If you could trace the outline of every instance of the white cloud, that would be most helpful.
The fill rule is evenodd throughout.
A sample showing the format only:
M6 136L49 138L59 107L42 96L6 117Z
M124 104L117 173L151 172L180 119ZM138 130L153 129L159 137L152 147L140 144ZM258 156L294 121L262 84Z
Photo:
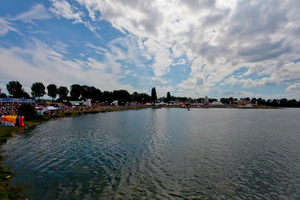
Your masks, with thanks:
M52 0L53 8L52 6L49 10L53 13L59 16L61 16L65 18L71 20L69 19L74 20L74 23L82 23L83 21L80 16L84 14L81 12L76 11L76 8L72 7L67 1L63 0L59 1L55 0Z
M239 86L245 88L257 88L265 84L265 79L261 80L245 79L239 79L235 78L232 76L228 77L230 78L224 79L226 80L222 83L220 84L222 85Z
M18 32L16 29L11 26L11 23L0 17L0 37L4 36L5 35L9 32L11 31Z
M167 80L162 77L153 77L151 80L151 84L156 85L154 86L159 85L163 85L167 83Z
M287 88L286 89L287 92L293 92L300 93L300 83L295 83L291 85Z
M173 65L185 65L186 64L186 60L182 58L183 59L178 60L178 62Z
M10 81L17 80L25 87L31 87L32 83L38 81L43 83L46 85L54 83L60 86L69 86L75 83L95 86L96 87L102 90L113 90L121 88L127 89L128 91L133 92L134 90L131 86L122 84L118 82L118 77L123 75L121 69L118 69L120 63L116 63L116 58L111 55L106 55L108 60L104 63L98 61L94 58L89 58L86 60L74 60L66 59L64 55L55 50L54 47L48 45L36 39L32 41L28 41L26 48L12 47L8 49L0 47L0 60L6 60L0 63L0 80L7 83ZM114 69L109 71L106 70L111 67Z
M92 25L89 20L85 20L81 19L85 16L85 13L81 11L80 11L74 6L73 6L65 0L51 0L53 6L48 9L54 14L58 16L61 16L69 20L73 20L73 23L81 23L85 25L86 27L92 31L93 31L99 28Z
M50 47L39 41L23 49L13 48L9 49L12 55L20 54L30 56L36 66L47 66L52 63L56 68L71 68L77 70L96 70L106 74L113 74L117 79L133 73L133 69L124 69L131 65L146 69L147 68L153 71L154 77L147 77L153 83L166 85L172 77L168 76L172 65L179 64L184 65L191 63L190 75L177 86L178 91L185 95L204 95L214 90L223 81L223 86L230 85L239 85L243 87L252 89L267 85L292 84L300 80L300 68L299 63L293 63L289 61L298 59L300 50L300 5L298 1L262 0L253 1L223 0L185 1L180 0L166 1L155 0L151 1L113 0L51 0L52 4L49 10L55 15L84 25L94 32L101 28L97 22L104 20L108 21L117 29L128 35L109 41L105 41L107 49L87 42L86 47L92 48L100 55L106 57L103 63L85 53L86 59L67 60L64 56L67 48L60 44ZM14 18L26 22L50 17L42 4L37 4L29 11L23 13ZM16 31L10 23L0 17L0 36L4 36L10 31ZM248 69L247 73L234 77L234 72L246 66ZM128 62L121 64L117 59ZM183 57L187 59L180 59L176 64L175 60ZM17 57L20 59L27 60L21 57ZM81 74L77 77L82 79Z
M222 0L210 1L182 1L178 0L170 1L131 1L105 0L101 1L85 0L77 0L89 13L90 19L94 21L101 20L107 20L116 28L125 33L125 30L134 35L139 43L139 47L148 59L153 59L155 63L151 66L156 78L168 74L174 59L183 55L187 56L189 62L193 62L190 80L199 74L203 76L207 87L211 87L220 82L227 76L244 66L260 66L262 62L266 69L261 70L268 75L272 75L271 70L267 71L280 60L284 62L297 58L298 54L293 52L300 51L300 40L294 35L296 28L300 26L298 20L300 16L299 8L294 1L243 1L231 0L226 2ZM67 3L68 9L60 14L69 20L75 14ZM57 9L67 7L66 5L58 5L57 1L53 0ZM252 88L258 84L248 83ZM65 0L59 2L66 4ZM266 81L261 83L270 84ZM250 71L256 68L251 67ZM78 19L82 20L78 15Z
M160 97L164 97L162 96L166 97L167 96L167 92L171 92L170 93L172 96L172 91L175 89L171 86L156 86L155 89L156 87L157 96Z
M47 9L41 4L35 4L37 5L33 6L31 10L24 12L20 14L13 18L13 20L20 20L27 23L33 23L33 20L39 20L50 19L51 17L51 15L49 14Z

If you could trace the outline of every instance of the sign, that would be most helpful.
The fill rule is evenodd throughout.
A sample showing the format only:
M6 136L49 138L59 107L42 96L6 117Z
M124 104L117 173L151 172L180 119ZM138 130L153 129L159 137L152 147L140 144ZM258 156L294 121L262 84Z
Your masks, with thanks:
M21 103L25 102L30 103L35 103L35 100L33 99L26 99L24 98L20 99L16 98L12 98L6 97L8 98L0 98L0 102L11 102L15 103L13 102L17 103Z

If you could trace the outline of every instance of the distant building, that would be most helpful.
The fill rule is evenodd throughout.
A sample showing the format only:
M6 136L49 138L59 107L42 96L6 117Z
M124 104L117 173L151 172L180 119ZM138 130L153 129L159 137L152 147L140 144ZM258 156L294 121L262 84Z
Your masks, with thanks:
M237 106L240 107L246 107L250 105L250 101L244 100L240 100L237 102Z
M204 103L205 105L209 104L209 100L207 96L205 96Z

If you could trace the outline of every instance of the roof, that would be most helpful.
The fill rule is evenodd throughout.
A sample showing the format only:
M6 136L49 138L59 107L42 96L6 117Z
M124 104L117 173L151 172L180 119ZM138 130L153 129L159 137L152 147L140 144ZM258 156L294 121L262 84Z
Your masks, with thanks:
M87 102L85 101L71 101L69 102L73 105L87 105Z

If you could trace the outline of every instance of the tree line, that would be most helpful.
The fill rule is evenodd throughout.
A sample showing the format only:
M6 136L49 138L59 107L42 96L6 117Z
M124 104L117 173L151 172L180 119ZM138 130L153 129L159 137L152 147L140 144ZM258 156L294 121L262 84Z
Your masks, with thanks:
M127 102L136 101L142 103L150 102L154 98L146 93L141 93L135 92L131 94L126 90L103 91L103 92L99 89L93 86L82 85L76 84L71 85L70 90L64 86L59 86L59 87L54 84L49 84L46 88L43 83L39 82L33 83L31 87L31 96L24 90L22 84L18 81L10 81L6 86L8 93L9 93L9 97L14 98L41 98L46 94L54 100L55 99L59 102L65 100L72 100L77 101L81 100L92 99L92 102L106 102L110 103L118 99L120 104ZM8 96L4 93L1 93L0 96L1 98L5 98ZM156 90L155 92L155 100L156 98ZM47 88L47 93L45 92Z
M277 107L300 107L300 101L298 101L295 99L291 99L289 100L285 98L279 99L270 99L266 100L261 98L253 98L251 99L248 97L244 98L240 98L240 100L243 100L248 101L253 104L263 105ZM224 104L231 104L235 101L239 101L237 100L239 99L231 97L229 98L221 98L220 101Z
M154 86L151 91L151 96L146 93L141 93L135 92L131 94L126 90L103 91L93 86L82 85L76 84L71 85L70 90L64 86L59 86L59 87L54 84L49 84L46 88L42 82L36 82L32 84L31 89L31 96L26 92L24 90L21 83L17 81L10 81L6 86L8 92L11 98L31 98L29 97L37 98L41 98L46 94L53 99L52 100L56 99L57 102L61 102L63 100L84 100L90 98L92 99L92 102L105 102L110 103L118 99L120 104L133 101L143 103L160 101L167 102L177 101L187 103L203 103L205 98L196 98L180 97L172 96L168 91L166 97L157 98L156 90ZM279 99L270 99L266 100L261 98L251 98L247 97L245 98L240 98L240 100L245 100L249 101L254 104L257 102L260 105L264 105L276 107L300 107L300 102L295 99L291 99L289 100L285 98ZM231 104L239 99L232 97L226 98L224 97L219 100L224 104ZM5 98L8 96L4 93L0 93L0 98ZM213 98L209 98L209 102L219 101L217 99Z

